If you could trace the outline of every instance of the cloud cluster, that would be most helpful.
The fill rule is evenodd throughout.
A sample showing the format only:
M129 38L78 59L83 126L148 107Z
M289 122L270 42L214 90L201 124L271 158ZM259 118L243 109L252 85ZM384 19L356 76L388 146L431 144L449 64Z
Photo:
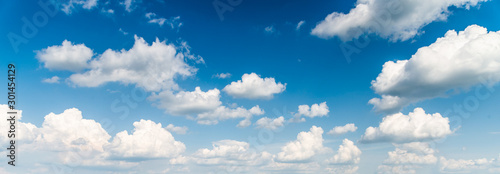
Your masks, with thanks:
M186 147L182 142L176 140L168 130L179 128L171 124L164 129L161 123L156 123L150 120L141 120L133 123L134 128L132 132L122 131L111 137L101 124L93 120L83 118L83 113L74 107L59 114L51 113L47 115L41 127L37 127L31 124L18 122L19 134L18 140L23 141L22 148L38 153L46 152L54 155L43 156L44 158L35 158L34 165L38 171L44 171L49 172L56 169L44 168L43 163L37 164L42 160L46 160L50 156L54 163L75 167L90 167L102 169L119 169L134 170L145 162L166 160L170 165L166 171L177 171L181 173L189 172L193 165L198 167L192 168L194 172L208 166L234 172L279 171L317 171L321 173L336 171L344 173L353 173L359 168L353 165L359 163L361 151L349 140L345 139L331 159L324 160L333 166L322 166L312 158L317 158L321 161L321 156L330 155L332 150L323 146L322 128L314 126L307 132L302 132L297 135L297 139L284 145L281 152L276 155L265 151L257 151L249 143L235 140L221 140L212 143L213 148L201 148L191 154L185 155ZM5 122L0 122L0 127L3 131L8 128ZM7 137L3 134L0 138L2 144L7 143ZM0 105L0 110L8 110L7 105Z
M171 90L163 91L158 94L153 93L148 99L152 101L156 101L155 105L160 108L165 109L165 111L173 115L179 115L194 119L200 124L205 124L209 125L218 124L219 121L231 119L244 118L237 127L248 127L251 123L251 116L264 114L264 111L257 105L249 109L242 107L230 108L223 106L220 100L220 91L216 88L206 91L207 92L202 91L200 87L196 87L194 91L191 92L187 91L180 91L175 94Z
M336 36L345 42L359 37L364 34L374 33L384 38L388 38L392 41L404 41L412 38L422 32L421 29L430 23L436 21L444 21L452 13L447 10L451 7L456 8L468 8L488 0L409 0L357 0L355 8L351 9L347 14L336 12L329 14L323 21L319 22L310 34L323 38L330 38Z
M72 166L115 167L131 167L138 163L128 161L145 160L159 158L170 158L175 157L184 152L185 146L182 142L176 141L172 135L158 123L148 120L143 120L133 123L134 127L133 134L128 134L126 130L118 133L112 138L99 122L89 119L84 119L81 111L75 108L70 108L59 114L51 113L45 116L42 126L38 127L32 124L19 121L22 117L22 111L18 111L19 113L17 120L17 132L16 141L22 141L21 148L31 150L38 153L49 152L55 157L53 162ZM7 122L0 122L0 128L4 130L8 129ZM7 143L8 138L6 136L0 136L0 141L3 144ZM0 105L0 110L7 111L7 105Z
M273 95L280 93L284 91L286 87L286 82L284 85L280 82L276 83L275 79L271 77L262 78L258 75L254 73L249 74L244 74L241 79L228 85L223 88L223 91L236 98L260 99L269 99L273 98Z
M124 84L135 84L139 87L141 87L148 91L158 91L162 89L177 89L178 87L173 78L180 76L190 76L196 73L197 69L187 64L185 60L185 54L179 52L173 44L166 44L165 40L161 43L158 39L150 45L142 38L135 36L135 42L133 47L129 50L122 50L118 52L110 49L106 50L103 54L89 63L90 69L85 72L71 75L69 80L78 86L87 87L95 87L110 82L120 82Z
M467 27L464 31L457 32L453 30L448 31L444 37L439 38L432 44L426 47L420 48L409 60L389 61L384 64L382 71L372 83L372 89L382 98L373 98L368 102L374 105L374 110L390 113L396 112L411 103L432 98L445 96L451 91L466 90L472 86L480 84L489 86L500 81L500 46L500 32L488 32L487 29L476 25L472 25Z
M174 78L191 76L195 74L197 69L189 65L186 61L189 59L194 59L199 63L203 58L189 54L189 48L184 45L177 47L172 44L168 44L164 41L157 40L150 45L142 37L134 36L135 42L132 48L128 50L123 49L119 51L108 49L102 54L91 60L93 53L91 49L82 44L74 45L68 41L64 41L62 45L58 46L52 46L37 52L37 58L42 62L46 68L54 70L66 70L76 72L86 69L84 72L72 74L68 79L72 83L77 86L84 87L96 87L109 82L119 82L125 84L133 84L148 91L156 91L172 89L177 89L178 85L174 82Z

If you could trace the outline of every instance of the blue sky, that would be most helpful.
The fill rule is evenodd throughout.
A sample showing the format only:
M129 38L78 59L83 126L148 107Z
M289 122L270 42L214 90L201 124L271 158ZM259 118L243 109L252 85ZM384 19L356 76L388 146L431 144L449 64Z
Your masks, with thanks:
M427 1L360 0L356 1L232 1L218 0L212 1L66 0L52 2L57 5L54 15L47 14L43 7L34 2L1 2L0 31L5 37L0 40L2 58L0 65L15 64L17 73L17 108L22 111L17 166L1 166L0 173L55 173L58 167L62 173L367 173L442 173L452 172L493 173L500 172L498 115L500 62L499 3L493 0ZM219 15L216 9L224 7L231 9ZM8 138L3 134L0 142L6 145ZM77 163L66 157L77 154ZM347 55L342 49L355 52ZM4 77L0 83L8 83Z

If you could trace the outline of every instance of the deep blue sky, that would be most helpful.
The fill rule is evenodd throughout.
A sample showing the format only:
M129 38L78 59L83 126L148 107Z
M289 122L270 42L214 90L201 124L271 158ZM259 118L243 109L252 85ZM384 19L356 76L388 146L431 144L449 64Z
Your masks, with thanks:
M213 142L225 139L248 141L247 137L257 136L258 130L252 126L245 128L234 127L240 120L221 121L218 125L201 125L182 116L174 116L152 105L152 101L144 100L139 102L137 108L130 109L130 115L123 120L118 118L121 114L112 111L111 104L123 94L129 94L136 86L132 84L110 83L96 87L75 87L64 81L73 73L65 71L55 71L44 68L42 63L36 57L36 51L55 45L59 45L66 40L89 47L98 55L109 49L115 50L130 49L134 43L134 35L144 38L150 44L157 38L177 45L180 41L186 41L194 54L202 56L206 64L188 63L199 69L195 76L175 80L183 90L193 91L197 85L204 91L215 88L221 90L230 83L241 79L242 74L255 72L262 77L273 77L278 82L287 83L286 90L269 100L262 99L252 100L234 98L221 91L221 100L224 105L235 103L246 108L258 105L267 113L252 118L253 123L260 117L276 118L283 115L286 120L292 117L291 112L297 112L297 106L305 104L310 105L326 101L330 111L327 117L307 118L307 122L287 124L282 132L275 134L272 142L265 149L276 154L285 143L294 140L299 132L308 130L313 125L322 127L326 132L336 126L342 126L348 123L355 123L358 128L357 132L334 136L324 134L325 145L335 150L345 137L352 140L363 152L358 173L371 173L387 157L387 152L393 150L391 143L362 144L357 142L368 126L377 127L386 114L374 112L368 101L378 96L370 87L372 82L382 70L382 65L388 61L409 59L419 48L430 45L449 30L461 31L471 24L482 26L491 31L500 31L499 1L481 3L480 8L472 7L468 10L461 8L450 7L450 14L446 21L433 22L420 29L424 33L407 41L392 42L373 34L367 35L371 42L357 54L353 54L349 64L338 46L344 42L337 38L322 39L310 34L311 30L331 12L348 13L355 5L355 1L256 0L252 1L245 0L232 11L224 13L224 21L220 20L210 0L199 1L193 0L159 2L143 0L137 3L133 11L128 12L115 0L106 5L99 0L98 6L89 10L77 6L69 15L60 11L47 22L27 44L20 44L18 53L14 50L6 36L10 32L21 33L23 16L29 19L42 9L35 3L26 1L0 1L0 32L2 36L0 40L1 53L0 65L4 71L8 63L15 63L17 70L18 109L23 110L23 121L41 127L45 116L52 112L57 114L74 107L82 111L84 119L92 119L98 122L108 118L116 128L107 132L112 136L123 130L133 131L132 123L141 119L151 120L164 126L171 124L189 127L188 133L184 135L174 134L175 139L187 145L186 153L190 154L201 148L211 148ZM451 124L452 128L460 127L443 142L436 145L441 157L470 159L498 157L499 135L490 132L500 132L497 125L500 121L497 105L500 101L500 93L494 92L491 97L481 102L478 110L473 112L471 118L463 119L460 125ZM427 113L444 113L456 103L461 103L473 92L465 92L444 98L437 98L415 103L403 109L405 115L416 107L423 107ZM178 30L149 23L143 15L148 12L153 12L164 18L179 16L182 25ZM58 76L63 80L57 84L43 83L42 79ZM225 79L213 78L216 73L231 73L232 77ZM114 14L104 14L100 9L114 9ZM273 26L275 33L264 32L267 26ZM300 30L296 30L298 21L306 21ZM6 79L1 77L0 84L6 84ZM130 34L125 35L120 32L120 28ZM0 93L6 93L6 89L2 88Z

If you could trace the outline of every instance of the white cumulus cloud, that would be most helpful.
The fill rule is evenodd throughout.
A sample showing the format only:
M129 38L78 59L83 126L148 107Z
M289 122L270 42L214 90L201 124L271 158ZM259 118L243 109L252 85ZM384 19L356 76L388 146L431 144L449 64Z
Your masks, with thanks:
M323 21L319 22L310 34L323 38L329 38L337 36L344 41L348 41L358 37L364 34L374 33L384 38L388 38L392 41L404 41L412 38L422 32L421 29L425 26L435 21L444 21L451 13L449 8L469 8L487 0L358 0L354 8L350 10L347 14L336 12L329 14Z
M314 104L310 106L306 105L299 105L298 108L298 116L306 116L311 118L318 117L326 116L329 112L329 108L326 103L327 102L323 102L319 104Z
M252 124L251 123L250 118L255 115L261 115L265 112L257 105L249 109L242 107L229 108L225 106L222 106L222 102L220 100L220 91L216 88L206 91L207 92L202 91L200 87L196 87L194 91L180 91L174 94L173 92L169 90L163 91L158 94L153 93L148 99L152 101L156 101L155 105L160 108L173 115L177 115L186 116L187 118L196 120L200 124L212 125L224 120L242 118L243 120L238 125L238 127L246 127Z
M398 113L386 116L379 125L379 127L368 127L361 139L361 142L380 142L382 141L403 143L408 142L422 141L443 138L452 133L449 123L449 119L440 115L439 113L431 114L426 114L422 108L415 108L413 112L411 112L407 115L400 113Z
M178 87L174 80L177 77L185 77L193 75L198 70L186 63L185 59L188 55L181 51L174 44L168 44L164 41L157 40L150 45L142 38L135 36L135 41L134 45L131 49L116 51L109 49L95 59L90 62L88 71L71 75L68 79L77 86L88 87L95 87L110 82L120 82L124 84L135 84L139 87L141 87L148 91L156 91L170 89L177 89Z
M355 164L359 163L361 154L362 153L360 149L351 141L347 139L344 139L342 145L340 145L336 155L332 156L334 157L328 160L330 163L337 164Z
M197 114L215 110L218 107L223 103L220 100L220 91L216 88L206 91L207 92L202 91L200 87L196 87L194 91L180 91L175 94L169 90L163 91L158 94L152 94L148 99L159 102L156 105L160 108L165 109L169 113L176 115Z
M286 87L286 82L284 85L280 82L276 83L275 79L271 77L262 78L258 75L254 73L249 74L244 74L241 79L228 85L223 88L223 91L236 98L260 99L269 99L273 98L273 95L280 93L284 91Z
M312 126L309 132L300 132L297 136L297 140L288 143L281 148L281 152L277 154L277 160L283 162L294 162L305 161L310 159L316 154L324 150L323 143L323 136L322 138L323 130L321 127Z
M375 110L393 114L409 104L423 100L428 99L445 96L451 91L466 91L472 86L481 84L489 86L500 81L500 46L500 32L488 32L487 29L476 25L472 25L467 27L464 31L457 32L453 30L448 31L445 36L437 39L433 44L420 48L409 60L390 61L385 63L381 72L376 79L372 81L372 89L382 98L373 98L368 102L374 105Z
M150 120L141 120L133 123L135 129L131 135L127 131L123 131L116 134L108 148L110 151L113 157L120 158L170 158L175 157L184 152L186 148L183 143L175 140L171 133L162 127L161 123L156 123Z
M57 45L46 48L36 52L36 57L39 61L43 63L44 67L51 70L64 70L76 72L80 71L88 67L88 61L92 58L93 54L93 50L89 48L83 44L74 44L70 41L64 40L61 45Z

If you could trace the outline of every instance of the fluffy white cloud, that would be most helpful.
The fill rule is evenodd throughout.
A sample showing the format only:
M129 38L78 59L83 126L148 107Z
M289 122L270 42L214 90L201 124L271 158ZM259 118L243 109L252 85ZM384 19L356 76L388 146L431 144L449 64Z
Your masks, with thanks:
M284 91L286 87L286 82L284 85L280 82L276 83L275 79L271 77L266 78L262 78L258 75L254 73L249 74L245 74L242 76L242 80L238 80L237 82L233 82L223 88L223 91L234 97L238 98L261 99L269 99L273 98L273 95L280 93Z
M273 119L266 117L264 117L256 121L257 128L267 129L274 130L279 128L283 126L284 121L285 121L283 116L280 116L280 117Z
M138 122L134 122L133 124L135 128L132 134L128 134L128 131L123 131L116 134L108 148L110 151L113 157L122 158L170 158L175 157L184 152L186 148L183 143L175 140L171 133L162 127L161 123L156 123L150 120L142 120L142 119Z
M344 139L342 145L340 145L336 155L332 156L334 157L328 160L330 163L337 164L355 164L359 163L361 154L362 153L360 149L351 141L347 139Z
M326 116L329 112L329 109L326 103L327 102L323 102L319 104L314 104L310 106L306 105L299 105L298 108L298 116L306 116L311 118L318 117Z
M165 127L166 130L177 133L178 134L186 134L188 130L188 127L184 126L182 127L176 126L172 124L168 124L170 125L167 125L167 127Z
M83 118L82 112L75 108L65 110L63 113L57 114L51 113L46 116L41 127L37 127L33 124L21 122L22 111L18 111L16 127L16 142L21 142L16 148L25 149L19 154L19 158L28 159L22 163L26 169L32 168L38 172L51 173L59 171L70 172L77 168L80 169L90 167L97 168L118 169L129 169L139 164L143 161L153 158L174 158L179 159L183 156L178 155L185 150L184 144L174 140L173 136L166 130L161 127L161 124L143 120L134 123L135 128L134 132L131 136L125 131L118 133L110 144L111 137L105 129L99 123L94 120ZM0 105L0 115L6 117L5 113L9 108L5 105ZM2 134L0 137L0 141L3 145L8 144L6 135ZM0 130L8 130L7 122L0 122ZM23 169L19 169L14 173L31 173ZM22 154L29 154L27 157ZM47 164L46 161L52 161Z
M24 149L31 155L38 155L42 154L42 156L34 160L36 169L40 167L39 163L44 163L44 161L49 160L54 164L59 164L73 166L113 166L118 168L123 167L129 167L137 164L123 161L112 161L107 159L109 155L108 151L105 147L109 144L109 140L111 137L101 125L93 120L83 119L81 111L75 108L65 110L62 114L51 113L45 116L43 124L39 128L32 124L28 123L24 123L17 120L16 141L22 141L22 143L18 144L18 148ZM7 128L5 124L0 124L1 129L4 130ZM0 105L0 108L7 108L6 105ZM31 161L22 165L30 165ZM20 113L18 119L22 118Z
M57 45L46 48L36 52L36 57L39 61L43 63L45 68L52 70L66 70L76 72L80 71L88 67L88 62L92 57L94 53L91 49L87 47L83 44L77 44L75 45L69 41L64 40L61 45Z
M84 9L89 10L97 6L98 0L70 0L66 2L61 4L62 9L61 10L67 14L71 14L73 9L80 6Z
M472 25L467 27L464 31L457 32L453 30L448 31L445 36L437 39L434 43L429 46L420 48L409 60L391 61L385 63L381 72L376 79L372 83L372 88L376 93L381 95L383 98L373 98L369 103L373 104L375 109L379 111L390 112L396 112L410 103L437 97L444 96L450 91L455 90L466 90L472 86L482 84L489 86L500 81L500 46L500 31L494 32L488 32L487 29L476 25Z
M300 132L297 136L297 140L288 143L280 149L282 150L277 156L276 160L283 162L294 162L305 161L311 159L315 154L324 150L323 143L323 137L322 139L323 129L320 127L312 126L309 132Z
M181 91L175 94L169 90L163 91L158 94L153 94L148 98L154 101L158 100L157 106L162 109L165 109L169 113L176 115L197 114L212 111L219 107L222 103L220 100L220 91L216 88L209 90L205 92L201 91L200 87L196 87L194 91Z
M210 165L219 165L242 166L252 166L263 165L268 163L272 161L272 156L270 153L266 152L257 153L251 149L249 143L232 140L222 140L213 143L213 149L200 149L193 154L193 159L197 164Z
M400 113L389 115L383 118L383 121L379 125L379 127L368 127L361 139L361 142L377 142L384 141L404 143L405 142L423 141L442 138L452 133L449 123L449 119L440 115L439 113L431 114L426 114L422 108L415 108L413 112L411 112L407 115Z
M44 149L49 148L55 150L65 148L85 150L96 150L102 152L104 151L103 147L109 143L108 140L112 137L100 126L102 125L93 120L83 119L82 112L74 107L66 110L60 114L51 113L44 117L44 121L41 128L38 129L39 135L35 140L37 143L44 144Z
M87 87L95 87L110 82L120 82L124 84L135 84L139 87L141 87L148 91L158 91L162 89L177 89L178 87L173 78L180 76L190 76L196 73L197 69L188 65L184 60L191 55L185 51L180 51L177 47L172 44L168 44L164 41L160 42L158 39L150 45L142 38L135 36L135 42L133 47L129 50L114 51L110 49L106 50L103 54L90 62L90 70L83 73L74 74L70 76L69 80L78 86Z
M445 21L450 13L448 9L451 7L456 8L468 8L488 0L396 0L358 0L356 4L355 8L351 9L347 14L335 12L331 13L312 30L310 34L323 38L329 38L337 36L344 41L348 41L358 37L364 34L374 33L384 38L388 38L392 41L405 41L421 33L421 28L434 21Z
M337 126L333 128L333 129L328 132L328 134L337 134L335 135L343 134L349 132L355 132L357 130L357 126L356 128L355 124L351 123L349 124L347 124L343 126Z

